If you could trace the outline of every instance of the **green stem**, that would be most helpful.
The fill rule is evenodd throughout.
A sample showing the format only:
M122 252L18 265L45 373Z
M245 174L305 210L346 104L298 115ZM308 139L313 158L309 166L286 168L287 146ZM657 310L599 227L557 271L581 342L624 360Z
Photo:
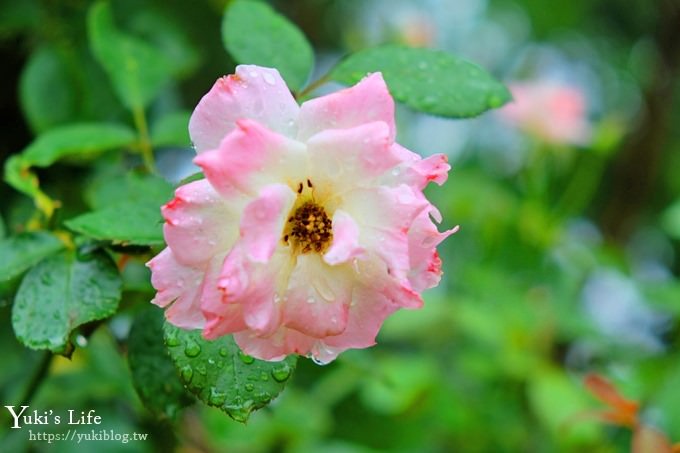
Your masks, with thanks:
M148 127L143 109L139 107L133 108L133 116L134 122L139 134L140 141L139 146L145 168L151 173L155 173L155 166L153 152Z
M315 81L311 83L300 92L295 95L298 100L303 100L307 96L315 90L326 83L330 81L331 77L331 72L329 72L324 75Z
M53 354L46 350L41 358L38 366L23 394L22 398L19 400L19 404L28 404L32 400L40 385L47 375L53 356Z

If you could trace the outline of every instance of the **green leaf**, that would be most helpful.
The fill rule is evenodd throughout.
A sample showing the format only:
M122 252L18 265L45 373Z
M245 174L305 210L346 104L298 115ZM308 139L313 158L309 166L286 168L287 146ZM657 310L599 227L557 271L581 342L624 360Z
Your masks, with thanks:
M19 154L11 155L5 162L4 171L4 180L11 186L20 192L32 198L36 206L49 218L56 207L53 200L39 189L39 182L36 175L30 171L30 165L24 162L23 156Z
M0 279L0 283L7 283L20 276L27 270L46 257L55 253L64 247L63 242L50 233L40 231L38 232L27 232L8 237L0 241Z
M158 245L163 244L162 219L160 212L160 204L143 200L123 201L110 206L81 215L66 221L65 225L71 230L97 240L109 241L115 244L132 245Z
M154 147L174 146L191 147L191 142L188 131L188 125L191 114L192 113L185 111L171 113L162 117L152 125L151 132L151 142Z
M680 200L676 201L676 202L666 209L662 216L661 223L663 228L670 237L680 240Z
M147 202L155 204L157 208L172 199L174 190L173 185L161 177L150 174L142 174L130 171L124 172L117 171L96 177L87 185L84 191L84 199L92 209L102 209L119 203L126 200L134 200L138 202Z
M67 64L61 54L55 48L45 46L40 48L31 55L22 72L19 84L19 99L25 116L34 132L42 132L56 125L66 122L76 114L76 94L68 72Z
M211 341L205 340L199 330L191 331L180 329L167 323L164 328L165 332L165 341L172 359L180 373L181 378L187 388L201 400L209 405L220 408L237 421L245 422L252 411L264 407L281 392L294 369L297 361L297 356L290 356L279 362L268 362L255 359L242 353L230 335Z
M510 100L511 96L507 88L478 66L442 51L427 49L418 49L395 45L388 45L364 50L349 56L338 64L330 74L331 79L347 85L354 85L370 72L381 72L394 98L417 110L430 114L454 118L472 117L494 108L498 108Z
M307 80L314 64L314 56L312 48L302 32L291 22L264 3L246 0L237 0L227 7L222 24L222 37L226 49L238 63L251 64L279 69L282 76L291 90L298 91Z
M105 70L112 82L114 89L125 106L132 110L142 110L152 100L156 97L170 79L173 72L173 62L164 54L152 46L141 40L123 33L117 30L109 3L101 1L96 3L89 10L87 23L90 46L95 57Z
M193 399L186 392L180 380L175 367L169 356L163 340L163 326L164 322L163 311L150 305L135 317L130 333L128 344L128 360L133 379L133 383L143 403L150 411L158 416L172 419L176 416L180 409L192 403Z
M36 138L22 153L22 158L25 163L31 166L46 167L61 159L68 158L89 158L108 150L116 149L131 145L136 141L135 132L128 127L120 124L96 123L78 123L54 128Z
M77 254L73 251L65 251L45 259L30 270L24 278L18 290L12 312L12 324L17 338L26 346L33 349L47 349L59 353L65 352L69 346L69 336L75 328L85 323L106 318L116 311L121 295L121 284L117 269L110 257L101 251L81 253Z

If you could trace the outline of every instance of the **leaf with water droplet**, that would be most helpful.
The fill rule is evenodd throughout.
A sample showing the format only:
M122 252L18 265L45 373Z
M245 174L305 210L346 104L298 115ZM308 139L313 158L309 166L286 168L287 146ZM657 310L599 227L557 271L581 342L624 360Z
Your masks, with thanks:
M222 24L222 37L226 49L238 63L253 64L277 69L291 90L298 90L306 82L313 67L314 61L313 49L300 29L265 3L241 0L237 0L227 7ZM267 74L263 80L270 85L275 81Z
M166 344L170 338L177 342L177 346L167 349L187 389L205 403L219 408L229 414L234 420L245 422L251 412L265 406L282 391L293 372L297 361L297 356L290 356L279 362L269 362L256 359L241 352L230 335L211 341L203 339L200 331L191 331L180 329L167 323L164 328ZM195 346L200 347L200 353L192 357L186 350ZM192 369L190 380L181 370Z
M44 259L29 271L22 281L16 296L12 311L12 324L17 338L26 346L33 349L47 349L59 353L65 353L69 348L69 337L75 328L87 322L106 318L116 311L121 295L121 281L116 267L111 258L104 252L96 249L77 253L72 250L67 250Z
M192 403L194 399L184 388L182 381L187 382L191 381L193 373L191 366L186 365L180 369L181 380L173 363L164 345L163 336L163 311L150 304L136 316L131 329L128 342L128 360L135 388L141 400L147 409L159 418L174 419L179 413L182 408ZM166 343L170 343L171 338L166 338ZM176 335L173 341L179 342Z
M492 108L500 107L512 98L506 87L481 68L470 62L442 51L430 49L418 49L395 45L387 45L360 51L341 61L331 72L331 79L349 85L355 84L368 73L381 72L394 98L417 110L435 115L453 118L460 118L476 116Z
M0 241L0 285L0 295L9 294L15 289L21 275L44 258L55 253L63 248L64 244L55 236L46 232L39 231L37 232L27 232L5 238Z

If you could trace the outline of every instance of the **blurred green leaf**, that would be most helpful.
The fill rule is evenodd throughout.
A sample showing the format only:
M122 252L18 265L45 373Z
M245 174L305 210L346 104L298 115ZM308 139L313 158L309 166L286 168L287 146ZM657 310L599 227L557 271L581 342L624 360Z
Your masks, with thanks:
M112 206L122 201L131 200L138 202L148 202L156 205L157 211L161 205L172 199L174 189L172 185L162 177L150 174L142 174L130 171L124 172L117 171L96 176L85 188L84 197L89 206L94 209L100 209Z
M64 224L71 230L97 240L109 241L115 244L132 245L158 245L163 244L162 219L160 212L160 205L152 201L142 200L130 201L126 200L67 220Z
M226 8L222 24L222 36L225 47L238 63L251 64L278 69L284 79L291 90L296 91L300 89L307 80L314 64L314 55L311 46L302 32L296 26L265 3L248 0L237 0Z
M135 132L128 127L118 124L96 123L78 123L58 127L40 135L26 148L22 152L22 158L25 163L31 166L46 167L63 158L89 158L105 151L125 147L134 143L136 139Z
M121 32L115 26L110 4L102 0L93 5L89 11L87 23L90 46L95 57L105 70L112 82L115 90L124 105L133 110L141 110L152 101L165 86L173 73L173 63L171 59L154 47L139 39Z
M56 206L52 199L39 189L39 182L36 175L30 171L30 165L24 161L23 156L19 154L11 155L5 162L4 171L4 180L11 186L20 192L32 198L36 207L38 208L49 217L50 217Z
M454 118L474 117L490 109L498 108L510 100L511 96L507 88L477 65L442 51L429 49L418 49L395 45L388 45L360 51L347 57L334 68L330 75L332 79L347 85L354 85L369 73L381 72L394 98L417 110L430 114Z
M166 55L173 63L171 68L172 74L181 77L189 76L200 64L199 51L186 35L186 30L177 23L174 16L164 11L149 8L136 11L130 24L130 29L147 42Z
M423 396L434 384L438 372L437 368L431 358L425 356L421 357L401 355L396 355L391 357L375 357L371 369L375 374L366 376L360 394L363 402L374 411L381 414L401 414L422 400Z
M56 125L61 124L73 118L76 112L76 94L68 73L67 65L63 57L54 47L44 46L32 53L21 74L19 85L19 99L25 116L34 132L43 132Z
M62 353L67 350L71 331L84 323L105 318L116 312L121 295L121 284L117 269L111 258L101 251L77 253L73 251L65 251L45 259L30 270L23 280L16 295L12 313L12 324L17 338L26 346L33 349L48 349L54 352Z
M168 114L158 119L151 127L151 142L154 147L173 146L178 146L187 147L191 146L191 142L188 131L188 125L191 113L186 111L181 111Z
M680 200L678 200L665 210L662 216L662 225L667 234L673 238L680 240Z
M279 362L268 362L255 359L242 353L231 336L226 336L210 341L204 339L199 330L191 331L180 329L166 322L165 327L165 343L186 387L206 404L220 408L235 420L242 422L246 422L251 412L267 405L281 392L295 368L297 356L292 355Z
M40 231L38 232L27 232L8 237L0 241L0 279L0 283L7 283L20 276L27 270L46 257L55 253L64 247L63 242L53 235L46 232Z
M5 223L1 214L0 212L0 239L3 239L6 235L7 231L6 228Z
M173 419L182 408L192 403L193 399L187 394L180 380L175 367L169 356L163 340L163 329L164 319L162 310L150 305L137 315L131 329L128 342L128 359L135 387L143 403L150 411L158 416Z

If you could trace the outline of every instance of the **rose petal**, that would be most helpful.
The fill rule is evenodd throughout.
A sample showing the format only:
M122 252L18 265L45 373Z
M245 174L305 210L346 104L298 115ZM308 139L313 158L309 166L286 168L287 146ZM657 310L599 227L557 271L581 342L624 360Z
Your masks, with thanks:
M260 196L246 206L241 220L240 231L243 246L246 248L249 258L254 261L264 263L268 262L281 238L282 233L288 214L294 203L296 195L289 187L281 184L274 184L264 187L260 192Z
M224 137L234 129L237 120L247 118L256 120L272 130L290 137L295 137L296 121L299 110L298 106L277 70L249 65L239 65L235 74L218 79L212 88L199 102L190 119L189 128L191 139L198 154L217 147Z
M390 140L394 140L395 133L394 114L394 102L380 73L375 73L366 77L354 86L328 95L310 100L302 104L298 120L298 139L303 141L320 132L329 129L338 129L355 127L369 122L380 121L388 124Z
M238 230L235 225L238 216L240 200L232 199L231 206L214 190L207 180L199 180L187 184L178 188L175 192L175 198L161 208L162 214L166 221L163 227L164 236L176 259L180 262L187 265L199 265L208 261L218 252L227 252L238 236Z
M366 250L359 245L359 227L349 214L339 208L334 212L332 223L333 238L330 247L323 257L324 261L331 265L335 265L347 262L353 259L361 257L365 255Z
M218 148L204 152L194 159L194 163L201 167L207 179L216 190L226 198L233 198L237 192L253 196L264 186L273 183L282 183L294 186L297 182L306 179L307 168L305 148L303 144L287 138L268 129L262 125L252 120L238 120L236 128L223 139Z

